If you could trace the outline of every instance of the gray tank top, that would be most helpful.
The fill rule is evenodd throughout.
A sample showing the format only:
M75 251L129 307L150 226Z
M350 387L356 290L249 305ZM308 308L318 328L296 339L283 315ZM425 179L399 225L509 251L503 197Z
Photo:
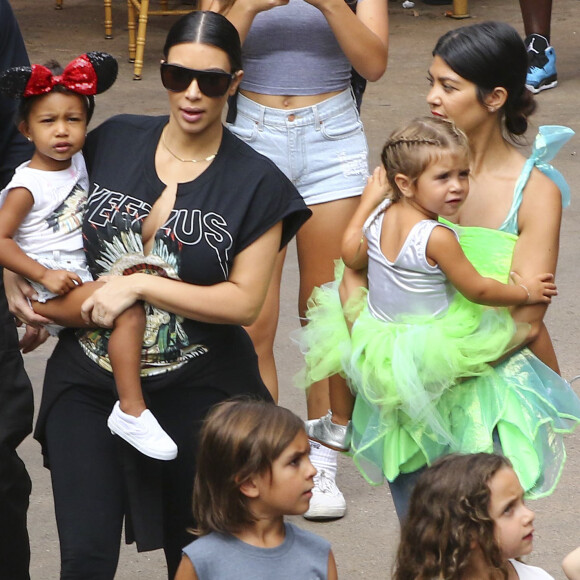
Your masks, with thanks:
M291 523L285 522L286 536L282 544L274 548L261 548L250 545L230 535L214 533L203 536L183 549L183 553L190 559L200 580L326 580L328 575L328 564L330 545L328 541L310 532L301 529Z
M339 46L329 25L322 13L316 8L303 0L289 0L289 3L258 14L255 18L243 46L243 63L244 75L241 85L242 89L268 95L312 95L344 90L350 85L351 73L351 65Z

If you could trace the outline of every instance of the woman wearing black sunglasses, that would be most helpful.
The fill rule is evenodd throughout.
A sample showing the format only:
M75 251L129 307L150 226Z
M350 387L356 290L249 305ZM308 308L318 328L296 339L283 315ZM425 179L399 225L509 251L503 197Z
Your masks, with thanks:
M352 68L372 82L381 78L387 66L388 24L387 0L202 0L202 6L225 14L238 29L243 40L243 67L245 72L237 99L237 117L229 127L233 133L275 162L293 182L314 214L297 236L300 282L298 309L300 317L304 319L308 299L314 288L334 278L334 260L339 258L342 235L356 207L368 176L368 147L351 88ZM262 376L273 396L277 397L278 385L273 349L278 319L281 274L285 253L281 252L276 265L276 274L260 317L249 330L258 353ZM318 470L310 508L304 516L310 519L326 519L344 516L346 508L345 500L335 484L337 452L313 447L311 459ZM309 386L307 402L309 419L316 419L326 414L329 407L328 379Z
M114 401L114 385L106 352L107 331L63 331L47 367L41 410L36 432L51 468L62 559L62 578L114 579L124 516L129 537L136 538L140 551L164 547L171 579L181 557L181 548L192 540L186 529L192 526L191 503L197 436L201 421L211 405L238 394L271 399L260 377L254 347L242 326L253 323L264 301L277 254L311 214L293 186L274 164L222 128L221 115L228 96L234 93L242 76L239 34L230 22L216 13L193 12L172 26L166 42L160 76L169 96L169 117L116 116L89 133L85 154L90 176L89 197L84 226L88 262L94 275L113 274L100 292L82 306L85 314L102 326L112 327L117 316L133 303L143 301L148 315L142 362L142 382L152 411L179 447L178 459L163 464L142 455L116 439L103 427Z

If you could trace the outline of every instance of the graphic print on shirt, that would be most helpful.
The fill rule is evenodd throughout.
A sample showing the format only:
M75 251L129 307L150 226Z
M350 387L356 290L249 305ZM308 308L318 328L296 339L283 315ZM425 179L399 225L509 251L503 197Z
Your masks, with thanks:
M54 232L68 233L79 230L82 226L82 218L86 209L87 203L87 191L77 183L73 188L70 193L56 209L46 218L46 222L49 228Z
M207 214L201 218L199 210L190 211L188 217L182 210L173 210L164 226L157 233L151 251L145 256L141 231L143 221L149 214L151 206L139 200L105 190L98 190L97 195L91 194L88 222L96 234L98 243L88 244L87 261L94 276L105 274L116 275L128 275L134 273L145 273L180 280L180 248L184 245L193 245L205 242L217 253L225 280L227 277L227 253L232 244L231 237L225 228L225 220L215 214ZM200 344L189 344L189 338L183 326L184 318L144 303L147 321L143 345L141 376L152 376L177 369L190 360L208 352L207 346ZM79 342L88 357L107 370L111 371L107 350L110 331L98 330L78 331ZM201 228L209 223L211 228Z
M217 257L223 276L224 282L229 276L229 269L230 251L233 245L233 238L227 228L227 220L221 215L212 211L204 212L200 209L180 208L174 208L157 235L173 236L178 243L187 246L194 246L200 244L205 244L211 248ZM111 220L111 215L123 208L127 215L131 217L132 222L142 222L149 214L152 206L146 202L122 193L114 192L96 185L90 197L90 212L88 216L89 223L99 229L105 227Z

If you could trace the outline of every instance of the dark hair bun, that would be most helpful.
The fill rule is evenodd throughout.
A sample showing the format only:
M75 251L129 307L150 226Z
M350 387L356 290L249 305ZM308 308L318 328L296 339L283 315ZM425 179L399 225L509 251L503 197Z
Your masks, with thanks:
M528 118L536 111L537 103L532 93L525 87L519 97L507 101L505 107L505 124L507 129L510 134L518 136L525 134L528 127Z

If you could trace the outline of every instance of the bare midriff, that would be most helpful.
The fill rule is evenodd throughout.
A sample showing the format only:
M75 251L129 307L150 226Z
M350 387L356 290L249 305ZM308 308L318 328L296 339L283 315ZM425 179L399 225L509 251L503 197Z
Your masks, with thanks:
M314 95L297 95L293 96L281 95L268 95L245 90L240 90L241 94L253 101L259 104L267 107L285 110L296 109L311 106L319 103L341 93L343 91L336 91Z

